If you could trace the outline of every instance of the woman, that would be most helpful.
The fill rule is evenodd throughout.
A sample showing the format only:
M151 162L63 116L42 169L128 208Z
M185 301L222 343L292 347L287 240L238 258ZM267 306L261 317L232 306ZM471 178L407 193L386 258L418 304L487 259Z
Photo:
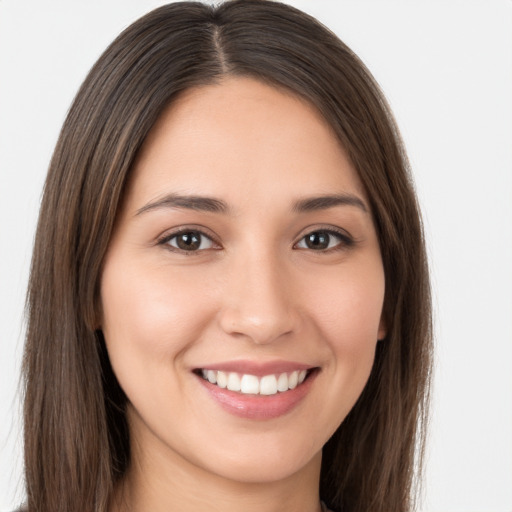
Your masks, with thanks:
M332 511L406 511L413 506L414 455L421 468L431 354L429 285L420 219L399 136L384 100L370 74L348 48L315 20L283 4L245 0L225 3L216 8L194 3L170 4L148 14L123 32L96 63L79 91L66 120L50 166L37 231L29 293L29 319L25 360L25 463L29 511L144 510L320 510L320 498Z

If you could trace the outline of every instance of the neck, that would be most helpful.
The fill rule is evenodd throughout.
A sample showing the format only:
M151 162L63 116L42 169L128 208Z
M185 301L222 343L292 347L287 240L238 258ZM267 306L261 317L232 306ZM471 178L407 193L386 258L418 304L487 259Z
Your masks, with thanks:
M140 454L133 446L131 466L117 488L110 512L166 512L178 510L182 512L202 512L206 510L224 512L308 512L320 512L319 493L319 483L321 460L321 452L297 472L277 481L248 482L231 480L211 473L183 459L178 453L159 450L148 453L146 444L146 450Z

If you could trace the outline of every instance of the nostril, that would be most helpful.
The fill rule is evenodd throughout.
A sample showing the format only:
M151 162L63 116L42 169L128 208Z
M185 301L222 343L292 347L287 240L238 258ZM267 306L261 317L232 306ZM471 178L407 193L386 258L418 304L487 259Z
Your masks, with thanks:
M294 332L297 328L297 321L293 319L293 316L283 311L270 311L262 312L258 315L245 311L240 307L222 311L220 319L220 326L223 331L228 334L239 338L245 337L257 344L266 344L274 342L281 338Z

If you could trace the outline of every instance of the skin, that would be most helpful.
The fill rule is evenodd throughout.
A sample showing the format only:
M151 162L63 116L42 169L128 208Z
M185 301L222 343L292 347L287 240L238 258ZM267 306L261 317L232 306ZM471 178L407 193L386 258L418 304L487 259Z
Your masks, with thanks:
M228 78L218 84L188 90L161 115L138 155L108 251L101 280L102 318L101 323L113 369L130 402L127 410L132 446L132 464L118 491L111 510L191 511L319 511L318 487L322 446L343 421L362 391L372 368L376 344L386 333L381 317L384 294L384 276L379 246L365 193L356 172L327 124L314 108L291 94L249 78ZM304 363L319 369L309 391L296 408L274 419L256 420L233 416L212 399L193 370L215 363L235 360L272 361L277 359ZM201 211L185 207L152 206L168 194L209 196L225 202L228 212ZM293 206L298 200L325 195L342 194L357 198L363 205L345 204L299 212ZM169 236L181 227L206 233L199 250L183 252ZM343 236L329 235L329 249L308 248L304 236L321 230L339 230Z

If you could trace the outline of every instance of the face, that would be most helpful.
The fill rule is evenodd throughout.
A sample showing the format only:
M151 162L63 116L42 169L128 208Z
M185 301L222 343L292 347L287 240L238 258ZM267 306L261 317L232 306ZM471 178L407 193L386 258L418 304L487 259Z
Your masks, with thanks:
M155 453L155 460L167 460L184 467L191 466L218 477L247 482L265 482L283 479L320 460L322 446L340 425L360 395L371 371L377 340L385 335L381 316L384 293L384 277L381 256L368 202L357 175L327 124L311 106L288 93L250 79L231 78L219 84L188 90L165 111L147 138L135 164L104 265L101 283L102 327L114 371L129 400L128 415L132 443L140 454Z

